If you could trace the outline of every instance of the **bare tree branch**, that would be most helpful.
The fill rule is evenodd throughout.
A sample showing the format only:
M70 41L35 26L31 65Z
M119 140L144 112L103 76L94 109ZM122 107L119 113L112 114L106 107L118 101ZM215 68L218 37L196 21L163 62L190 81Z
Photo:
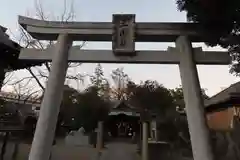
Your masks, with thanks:
M6 73L5 74L5 78L3 82L2 87L5 85L6 85L11 82L12 78L14 74L12 72L8 72Z
M41 90L39 90L33 91L33 88L25 88L27 87L20 84L18 84L14 86L14 89L13 94L17 95L16 96L16 100L19 102L21 102L25 103L31 99L34 99L34 95L39 95L36 97L40 97L39 94L40 96L39 92L43 91Z
M63 12L61 17L61 21L64 21L65 16L66 12L66 4L67 6L66 0L64 0L64 7Z
M46 90L45 89L44 87L36 76L32 71L31 68L27 68L27 69L29 72L35 79L38 84L42 89L42 90Z
M25 77L19 80L15 81L14 82L9 84L10 85L15 85L20 83L26 80L34 78L32 76L30 77Z
M36 16L40 18L41 20L45 20L46 18L44 14L42 2L41 4L41 0L35 0L35 6L36 12Z
M42 91L43 90L38 90L36 91L35 91L27 95L28 96L24 99L24 103L26 103L26 101L28 101L30 97L31 99L33 95L38 93Z
M47 61L45 64L45 65L48 70L49 73L50 71L50 65Z
M43 78L45 82L48 78L49 73L51 69L51 63L47 62L45 64L44 62L41 68L37 67L33 67L25 69L28 71L32 78L30 78L30 76L25 77L19 80L14 82L13 85L15 85L18 83L26 83L27 86L31 82L33 78L34 79L40 88L44 91ZM33 39L21 26L19 30L20 32L19 43L23 45L26 48L47 49L46 48L57 42L53 41L41 41L34 39ZM73 21L75 18L74 5L73 0L69 1L65 0L63 0L63 10L60 19L62 22ZM35 15L38 19L43 20L49 20L49 16L45 14L44 8L41 0L35 0L35 11L36 9ZM83 82L85 76L84 76L80 74L73 75L75 74L67 74L66 79L67 79L71 81L76 81L77 84ZM67 68L77 68L81 66L81 64L79 63L69 63ZM80 43L79 49L80 49L86 44L83 41L81 45ZM36 69L37 73L32 71ZM67 4L70 4L70 8L68 7L69 5ZM42 67L47 67L45 71L45 68Z

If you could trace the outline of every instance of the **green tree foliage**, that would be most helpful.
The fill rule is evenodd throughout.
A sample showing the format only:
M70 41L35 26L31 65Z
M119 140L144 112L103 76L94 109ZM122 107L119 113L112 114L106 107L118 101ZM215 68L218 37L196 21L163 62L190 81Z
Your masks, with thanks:
M177 124L175 123L175 119L176 119L178 114L176 111L175 105L174 104L174 100L171 93L169 89L166 88L162 85L155 81L147 80L143 82L142 82L138 85L132 82L128 82L128 88L130 100L131 101L136 104L144 110L151 113L157 113L157 119L161 121L158 122L158 129L159 129L161 133L158 137L162 140L167 141L174 143L178 138L178 131Z
M98 64L93 75L90 78L91 82L92 82L90 86L84 91L80 92L66 85L64 88L63 97L59 114L58 121L58 128L61 128L63 126L69 128L70 130L74 129L78 129L82 126L88 132L94 130L99 120L103 120L107 117L109 108L108 96L109 86L108 81L104 77L101 65Z
M64 87L62 103L61 104L60 110L58 118L58 125L66 126L71 127L74 119L76 115L75 114L78 106L76 104L76 98L80 93L76 90L75 89L70 87L66 85Z
M183 111L185 107L184 97L183 93L183 89L180 85L180 87L178 87L172 90L170 90L171 93L174 101L174 105L178 107L176 108L180 110L178 111ZM204 100L207 99L209 99L209 97L206 93L205 89L201 89L202 93L202 96Z
M173 99L169 90L155 81L148 80L144 82L143 82L139 85L134 84L133 82L129 82L128 85L128 93L130 101L132 101L136 103L143 109L145 110L157 112L157 113L162 115L166 114L167 110L170 110L171 107L175 107L173 105Z
M167 123L161 127L162 130L164 130L164 128L169 128L169 131L166 132L169 133L170 137L170 139L176 148L183 149L183 148L186 149L191 153L191 148L190 137L189 133L188 126L187 118L185 112L185 105L183 92L183 88L181 86L171 90L170 91L173 99L174 105L175 106L178 113L179 114L175 114L173 119L172 120L168 120L168 123ZM207 99L209 98L206 93L204 88L203 90L202 88L202 95L203 99Z
M99 96L104 98L105 100L109 99L109 95L110 87L108 80L104 77L104 74L101 64L97 64L96 68L95 69L94 75L90 76L91 84L91 86L94 86L97 91Z
M109 110L109 103L103 99L103 98L98 95L98 90L97 88L93 86L94 87L90 87L84 92L79 95L78 95L76 104L78 107L76 112L75 127L77 128L82 127L84 128L86 132L90 132L94 130L97 126L97 122L101 120L105 120L105 118L107 118Z
M83 92L79 92L76 90L68 86L65 86L62 103L61 106L58 118L58 128L57 126L58 132L61 127L66 127L71 130L75 130L81 128L79 127L83 127L87 132L89 132L95 129L98 121L103 120L107 117L109 108L108 103L109 105L108 101L103 100L103 97L99 96L99 89L95 86L91 86L84 91Z
M129 81L127 85L127 93L129 97L130 102L140 107L145 110L152 112L157 113L158 124L158 128L161 133L158 137L162 140L170 142L175 148L181 149L185 148L191 151L190 144L190 138L189 136L187 120L185 115L183 115L176 110L176 101L184 103L183 99L182 88L178 88L174 90L175 91L166 88L162 85L155 81L149 80L142 82L138 85L133 82Z
M240 0L176 0L177 5L179 10L187 12L187 17L188 21L195 22L199 23L200 25L199 31L202 35L205 40L207 45L213 46L220 45L221 47L229 49L233 61L232 66L230 70L231 73L235 73L238 77L240 73L240 44L239 46L240 38L239 34L240 28Z

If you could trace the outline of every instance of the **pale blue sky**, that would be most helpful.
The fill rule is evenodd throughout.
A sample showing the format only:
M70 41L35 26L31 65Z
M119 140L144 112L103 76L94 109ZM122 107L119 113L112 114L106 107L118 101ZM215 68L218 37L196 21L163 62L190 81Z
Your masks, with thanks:
M74 0L74 7L76 20L81 21L112 21L112 14L117 13L129 13L136 14L136 21L161 22L186 22L185 14L177 11L175 3L175 0L109 0ZM146 65L114 64L102 64L106 75L108 77L112 70L118 67L124 67L125 72L135 81L137 82L148 79L156 80L160 83L169 88L174 88L180 86L180 78L178 66L174 65ZM237 82L239 78L229 74L229 66L198 66L199 76L202 88L206 88L208 95L212 95L218 92L223 88L227 87L231 84ZM2 0L0 8L0 25L10 28L12 33L16 36L18 27L17 18L18 15L31 16L35 16L35 0ZM63 0L42 0L44 11L49 15L56 17L62 13ZM137 44L137 49L166 49L166 47L174 44L166 44L154 43L150 44L143 43ZM86 48L92 48L111 49L111 43L87 43ZM85 64L76 72L92 73L95 67L95 64ZM22 71L15 74L18 77L26 76L26 72ZM204 46L204 49L212 49ZM203 44L197 44L197 46L201 46ZM70 0L68 0L69 4Z

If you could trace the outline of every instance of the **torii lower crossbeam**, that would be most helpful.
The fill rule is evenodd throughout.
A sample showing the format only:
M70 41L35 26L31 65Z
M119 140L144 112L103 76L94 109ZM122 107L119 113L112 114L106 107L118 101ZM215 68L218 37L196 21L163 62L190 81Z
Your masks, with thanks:
M167 51L136 51L138 56L115 56L111 50L81 50L76 45L69 50L68 62L95 63L124 63L147 64L180 64L180 55L178 51L174 48L169 47ZM195 64L216 65L226 65L230 64L231 60L228 52L204 51L201 50L201 48L195 48L194 51ZM44 50L36 49L22 49L19 58L23 60L52 61L53 53L54 55L55 46L52 47Z

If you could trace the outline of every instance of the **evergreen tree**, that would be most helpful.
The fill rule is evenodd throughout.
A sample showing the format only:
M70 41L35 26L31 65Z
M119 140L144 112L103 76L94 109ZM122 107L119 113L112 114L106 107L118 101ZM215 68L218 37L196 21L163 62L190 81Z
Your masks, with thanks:
M130 80L129 76L125 73L124 74L123 68L118 68L114 70L113 69L111 76L114 82L115 86L112 90L113 96L113 98L119 100L123 100L124 98L124 100L128 99L127 94L126 95L127 91L126 89L128 84Z
M222 47L228 49L232 58L232 66L230 70L231 73L235 73L238 77L240 74L240 34L239 35L240 27L240 0L176 0L177 6L180 11L186 11L188 21L193 22L199 23L199 28L198 32L200 32L202 37L205 41L207 45L214 46L220 45Z
M98 63L95 69L94 73L95 74L90 77L90 78L93 88L94 86L97 90L97 92L99 96L105 99L108 99L109 95L110 88L108 80L104 77L104 74L101 64Z

